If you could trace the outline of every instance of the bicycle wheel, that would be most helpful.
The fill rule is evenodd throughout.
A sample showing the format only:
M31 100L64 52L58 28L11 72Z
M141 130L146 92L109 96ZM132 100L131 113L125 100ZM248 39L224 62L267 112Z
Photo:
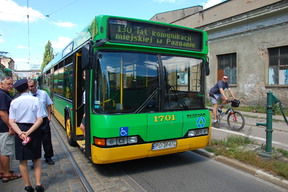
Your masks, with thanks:
M237 131L239 131L244 128L245 124L245 120L243 116L240 112L234 111L235 112L231 112L228 114L227 121L229 129Z

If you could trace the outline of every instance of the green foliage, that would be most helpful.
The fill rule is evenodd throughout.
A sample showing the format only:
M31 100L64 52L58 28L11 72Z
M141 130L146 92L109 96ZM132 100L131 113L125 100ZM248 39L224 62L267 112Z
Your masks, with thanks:
M277 151L281 153L284 157L288 158L288 151L287 151L283 149L277 149Z
M45 51L43 57L43 61L41 65L41 71L43 71L43 70L47 65L54 57L52 45L50 41L49 40L45 46Z
M286 162L282 162L276 161L274 164L275 168L277 171L277 173L278 175L287 179L288 177L288 163Z

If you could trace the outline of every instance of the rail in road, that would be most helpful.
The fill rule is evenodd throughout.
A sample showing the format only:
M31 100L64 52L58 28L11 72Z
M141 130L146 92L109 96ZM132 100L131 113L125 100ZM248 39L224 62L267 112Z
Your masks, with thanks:
M75 160L72 156L72 154L68 149L65 143L64 142L63 138L61 137L59 132L55 127L53 123L51 123L51 128L52 128L56 131L55 135L56 135L58 140L61 144L61 147L62 145L64 151L72 165L84 188L87 192L89 192L94 191L90 184L81 170L79 166Z
M67 141L65 131L55 118L52 117L51 127L52 141L54 152L53 160L55 161L55 165L50 165L46 164L44 158L42 158L42 177L41 182L45 189L45 192L68 192L76 191L74 192L113 191L123 192L132 191L130 192L137 191L138 192L145 191L141 186L125 173L112 164L106 165L96 165L86 158L82 151L77 147L70 146ZM25 184L23 179L22 178L15 180L3 184L0 180L0 191L2 192L24 191ZM34 170L31 169L32 161L28 161L29 173L32 186L35 187ZM13 159L11 168L15 171L16 174L19 174L19 161Z
M63 133L61 137L60 135L64 130L59 127L55 128L55 123L51 123L52 145L53 145L54 153L53 159L56 163L54 165L50 165L46 164L44 158L41 159L42 163L42 175L41 182L44 187L46 192L53 192L76 191L78 192L93 191L83 173L79 168L79 164L75 162L75 157L72 157L74 150L68 150L67 145L63 139ZM14 180L7 183L2 183L0 180L0 191L7 192L20 191L24 191L25 184L23 179L21 177L20 179ZM32 161L28 161L28 169L32 187L35 187L35 182L34 169L31 168L32 164ZM20 174L19 167L19 160L12 160L11 170L14 170L16 174ZM43 150L42 153L43 156Z
M66 135L64 129L55 118L52 118L51 126L56 134L59 141L64 148L75 170L75 172L79 178L85 190L82 191L87 191L91 192L95 191L117 191L121 192L128 191L132 191L130 192L136 191L138 192L145 191L141 186L125 173L121 170L116 167L112 164L102 165L98 165L94 164L87 158L85 156L79 147L73 147L68 144ZM83 192L78 190L77 190L77 192Z

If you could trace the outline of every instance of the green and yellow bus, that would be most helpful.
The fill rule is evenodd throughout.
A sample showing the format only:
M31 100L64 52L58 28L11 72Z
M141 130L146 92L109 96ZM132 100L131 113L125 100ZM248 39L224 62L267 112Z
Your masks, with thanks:
M54 115L66 130L69 145L79 145L85 149L85 155L96 164L104 164L175 153L204 148L208 145L211 135L211 117L209 111L205 106L205 78L209 73L209 65L207 61L208 48L207 43L207 35L205 31L174 25L150 21L128 18L103 15L97 17L44 68L40 81L41 87L49 92L54 102L53 107ZM86 126L84 138L80 125L83 113L86 114L85 122ZM83 93L85 89L85 106L83 106ZM86 81L82 79L83 70L86 75Z

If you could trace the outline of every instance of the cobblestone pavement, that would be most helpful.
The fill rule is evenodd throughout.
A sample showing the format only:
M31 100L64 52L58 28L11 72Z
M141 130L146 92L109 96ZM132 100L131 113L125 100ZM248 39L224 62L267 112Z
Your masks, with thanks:
M54 155L53 159L56 163L54 165L50 165L46 164L44 158L42 158L42 184L47 192L81 192L85 190L75 171L66 154L59 142L57 137L55 135L55 130L52 129L52 142L54 150ZM15 180L6 183L0 182L0 192L15 192L24 191L25 184L22 178ZM34 170L31 169L32 161L28 161L29 170L29 174L33 188L34 186L35 188ZM18 165L19 165L19 161L13 160L12 164L12 168L16 173L20 173ZM43 156L43 151L42 154Z
M57 131L64 140L64 142L76 163L95 192L120 192L141 191L139 186L125 174L109 165L95 165L88 159L83 154L78 147L72 147L67 144L65 133L57 121L53 120L53 123L58 131ZM42 184L47 192L82 192L86 191L81 182L81 181L73 167L63 147L56 136L56 131L52 125L51 127L52 139L54 154L53 160L55 161L55 165L50 165L46 164L44 158L42 158ZM15 192L24 191L24 182L22 178L6 183L2 183L0 180L0 192ZM29 170L29 174L33 188L35 186L34 171L31 169L32 161L28 161ZM14 160L13 159L12 168L16 173L20 173L18 166L20 161Z

